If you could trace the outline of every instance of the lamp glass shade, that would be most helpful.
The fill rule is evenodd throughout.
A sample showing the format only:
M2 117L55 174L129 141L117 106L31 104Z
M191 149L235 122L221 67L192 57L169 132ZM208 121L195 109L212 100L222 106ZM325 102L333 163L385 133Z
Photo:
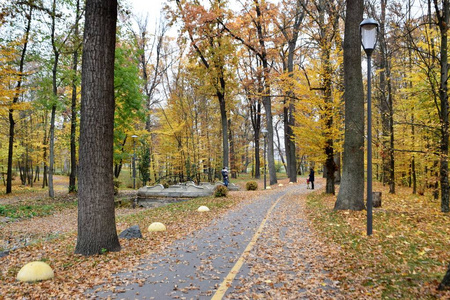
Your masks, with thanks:
M365 19L360 25L361 38L361 42L364 49L365 50L372 50L375 48L377 40L378 27L378 23L374 20L370 18L369 19Z

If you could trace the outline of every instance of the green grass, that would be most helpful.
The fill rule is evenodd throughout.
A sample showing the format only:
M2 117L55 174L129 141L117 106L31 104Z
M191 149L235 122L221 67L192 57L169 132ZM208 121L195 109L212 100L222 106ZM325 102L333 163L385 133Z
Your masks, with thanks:
M76 202L61 202L63 203L43 204L12 204L0 205L0 216L9 218L14 219L22 219L27 218L47 216L52 215L55 211L59 211L66 208L76 208Z

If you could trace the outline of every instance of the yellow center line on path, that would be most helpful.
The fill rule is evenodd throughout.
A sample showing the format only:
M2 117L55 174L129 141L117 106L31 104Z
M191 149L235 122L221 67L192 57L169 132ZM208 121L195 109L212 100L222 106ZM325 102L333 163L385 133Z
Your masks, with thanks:
M245 258L252 249L260 235L266 223L269 216L274 208L282 198L291 193L289 192L278 198L272 206L271 206L256 232L242 254L241 255L236 263L225 278L214 295L211 299L214 300L218 300L222 299L225 294L230 286L235 277L238 273L242 266L244 262Z

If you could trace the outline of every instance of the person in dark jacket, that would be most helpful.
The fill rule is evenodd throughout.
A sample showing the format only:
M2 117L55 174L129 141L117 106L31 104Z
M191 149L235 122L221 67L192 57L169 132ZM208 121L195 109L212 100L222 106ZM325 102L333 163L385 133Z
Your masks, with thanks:
M311 182L311 189L314 189L314 170L312 167L310 170L309 177L309 179L308 177L310 184Z

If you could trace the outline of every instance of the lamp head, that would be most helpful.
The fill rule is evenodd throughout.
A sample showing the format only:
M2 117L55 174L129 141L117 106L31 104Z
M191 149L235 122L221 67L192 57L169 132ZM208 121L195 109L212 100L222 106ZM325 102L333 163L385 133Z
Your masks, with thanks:
M364 20L360 23L360 25L361 43L367 55L370 56L372 52L375 48L377 41L378 29L379 25L378 22L371 18L368 18Z

